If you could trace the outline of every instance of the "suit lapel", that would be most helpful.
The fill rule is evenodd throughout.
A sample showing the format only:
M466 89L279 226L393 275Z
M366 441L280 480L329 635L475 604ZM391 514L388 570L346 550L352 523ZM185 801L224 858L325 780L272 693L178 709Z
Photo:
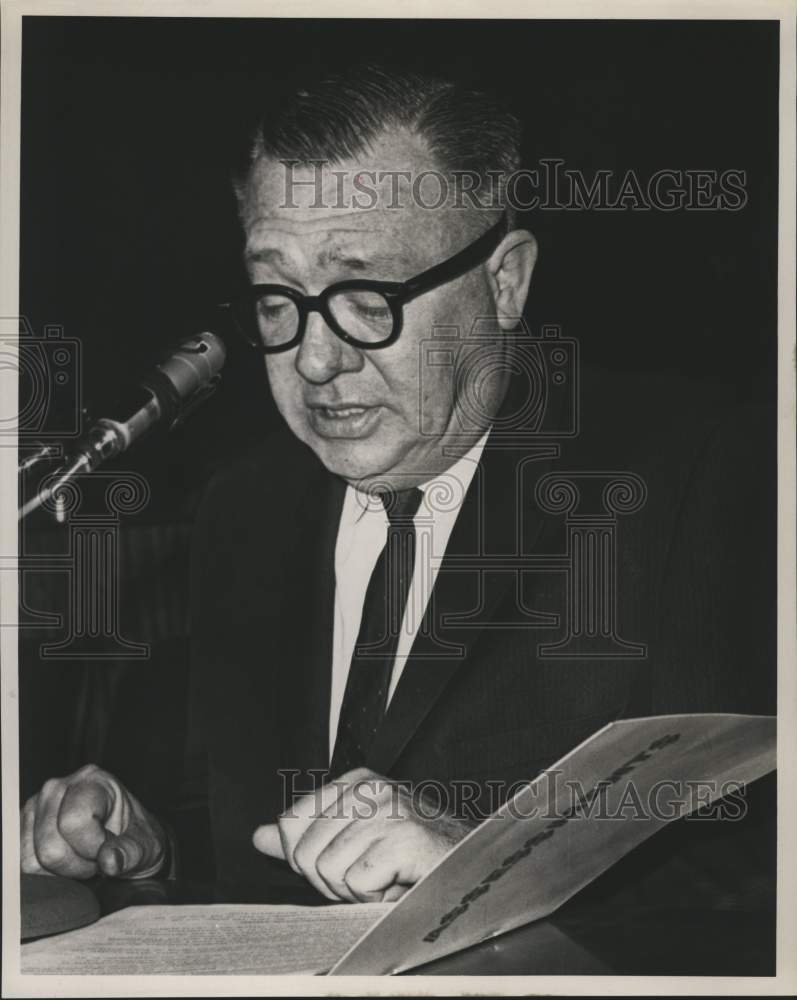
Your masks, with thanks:
M518 579L516 572L492 571L477 567L484 557L514 555L518 550L521 486L518 476L530 453L504 447L491 435L457 518L422 623L385 718L369 754L369 766L378 773L386 774L464 663L485 625L494 617L495 608ZM531 548L544 523L542 516L532 513L529 500L522 505L526 508L525 548ZM544 446L534 460L540 473L557 454L555 446Z

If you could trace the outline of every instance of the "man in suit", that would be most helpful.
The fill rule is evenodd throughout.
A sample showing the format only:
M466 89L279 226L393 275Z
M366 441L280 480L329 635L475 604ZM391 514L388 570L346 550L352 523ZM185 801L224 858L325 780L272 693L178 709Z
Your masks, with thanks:
M138 878L173 870L196 872L255 893L298 876L331 900L396 899L506 796L610 720L668 710L752 710L744 674L734 670L754 644L733 613L744 604L732 573L734 528L710 501L726 494L711 460L725 436L719 408L705 393L667 380L620 379L581 370L560 341L524 334L521 317L538 251L532 233L518 227L499 183L497 197L476 203L440 182L467 168L472 177L505 176L518 166L517 121L490 98L427 78L372 71L302 92L256 130L249 160L236 184L250 288L235 308L240 324L265 359L269 384L288 428L213 482L197 519L193 567L191 735L181 805L165 824L146 810L115 776L93 766L47 784L22 810L22 870ZM737 491L729 521L753 515ZM577 534L593 555L578 563L572 545Z

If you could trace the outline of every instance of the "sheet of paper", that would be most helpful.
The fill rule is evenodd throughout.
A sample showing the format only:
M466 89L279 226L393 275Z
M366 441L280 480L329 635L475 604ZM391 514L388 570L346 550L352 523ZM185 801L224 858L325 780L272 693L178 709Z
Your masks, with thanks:
M547 915L665 824L766 774L776 766L775 741L776 721L773 717L729 715L677 715L622 721L607 725L559 761L467 836L332 968L332 974L387 974L420 965ZM573 808L583 792L581 811Z
M136 906L114 913L86 928L22 945L22 974L83 975L211 974L270 975L324 972L394 904L342 904L325 907L224 905Z

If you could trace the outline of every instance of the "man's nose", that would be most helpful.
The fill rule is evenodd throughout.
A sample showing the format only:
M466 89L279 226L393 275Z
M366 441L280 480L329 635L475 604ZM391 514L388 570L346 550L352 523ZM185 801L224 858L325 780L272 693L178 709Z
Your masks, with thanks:
M328 326L320 313L312 312L307 316L305 333L297 354L295 363L298 373L309 382L321 384L329 381L342 372L360 370L363 365L362 354L358 349L342 341Z

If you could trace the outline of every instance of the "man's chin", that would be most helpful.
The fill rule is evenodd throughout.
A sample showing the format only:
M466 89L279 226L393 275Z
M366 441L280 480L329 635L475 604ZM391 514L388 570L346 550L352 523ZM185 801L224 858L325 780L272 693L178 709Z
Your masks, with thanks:
M358 440L333 439L322 437L312 432L304 439L328 471L363 489L376 482L391 468L395 459L390 449L376 439Z
M388 432L387 428L381 421L371 434L354 439L319 434L311 421L302 421L301 425L292 425L293 431L314 453L329 472L341 478L362 491L393 489L404 489L425 481L430 474L426 467L429 457L425 452L415 458L418 468L410 467L409 455L418 450L413 448L416 442Z
M380 493L390 490L401 491L428 481L432 473L421 468L408 465L406 453L373 443L366 447L360 441L357 447L344 447L325 441L315 447L311 444L317 456L327 469L363 493Z

